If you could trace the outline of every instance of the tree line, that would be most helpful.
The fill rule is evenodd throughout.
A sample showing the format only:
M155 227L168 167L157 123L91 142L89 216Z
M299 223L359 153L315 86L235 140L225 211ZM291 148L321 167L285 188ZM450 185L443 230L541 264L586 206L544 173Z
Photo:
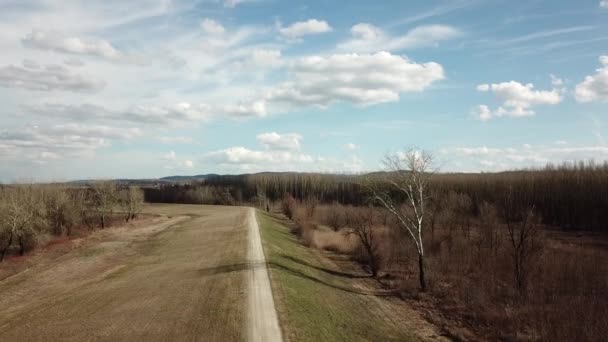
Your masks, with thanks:
M77 229L84 228L88 229L99 228L103 229L117 220L123 220L127 222L135 218L143 208L144 195L142 190L136 187L120 186L116 183L111 181L98 181L87 187L70 187L59 184L44 185L38 184L17 184L0 186L0 262L11 253L21 255L32 249L46 236L72 236Z
M569 230L581 230L608 231L608 188L608 164L578 163L555 166L550 165L543 169L514 171L495 173L437 173L430 179L429 190L429 206L441 206L450 194L466 195L471 202L468 210L478 216L484 203L499 204L504 201L507 193L513 198L513 202L525 206L534 205L535 211L543 224L559 227ZM366 205L369 201L369 195L363 185L366 180L385 177L386 171L362 175L352 175L305 173L266 173L243 175L218 176L201 181L183 185L174 184L164 185L158 188L146 188L146 200L152 202L206 204L274 203L280 201L288 194L298 201L305 201L311 197L322 203L331 203L336 202L348 205ZM399 196L398 192L391 190L395 196Z

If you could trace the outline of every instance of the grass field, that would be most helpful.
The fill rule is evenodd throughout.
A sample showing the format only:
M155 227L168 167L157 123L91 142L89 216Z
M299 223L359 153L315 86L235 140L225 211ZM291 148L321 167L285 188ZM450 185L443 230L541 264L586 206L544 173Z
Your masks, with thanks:
M284 335L289 341L412 341L428 339L441 340L440 336L424 327L425 323L414 316L404 318L404 304L373 286L374 281L361 272L345 272L338 269L318 251L313 250L301 245L287 227L288 221L262 212L258 212L266 259L270 266L274 294Z

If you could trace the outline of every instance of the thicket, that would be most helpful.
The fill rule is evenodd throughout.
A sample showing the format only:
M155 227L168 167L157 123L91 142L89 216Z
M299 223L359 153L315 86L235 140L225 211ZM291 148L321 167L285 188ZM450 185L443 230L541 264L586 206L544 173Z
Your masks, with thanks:
M49 185L41 185L25 184L0 186L0 261L4 260L7 255L14 254L23 255L38 245L55 237L70 236L77 230L83 229L104 228L118 221L128 221L135 218L143 208L143 193L139 188L119 186L115 182L105 181L93 183L90 187L69 187L57 184Z
M430 318L437 324L446 328L454 338L466 340L480 338L490 340L601 341L608 332L608 269L605 261L608 257L608 241L603 248L592 238L578 242L576 234L544 229L533 207L518 206L509 195L500 205L482 204L478 214L473 212L471 199L462 194L450 193L444 198L442 207L431 212L425 223L427 228L423 237L427 263L427 291L422 295L419 291L416 247L399 227L394 217L380 207L333 204L316 206L311 215L310 204L286 196L281 209L292 214L294 223L292 231L299 236L304 245L348 255L385 286L403 297L414 298L423 305L431 305Z

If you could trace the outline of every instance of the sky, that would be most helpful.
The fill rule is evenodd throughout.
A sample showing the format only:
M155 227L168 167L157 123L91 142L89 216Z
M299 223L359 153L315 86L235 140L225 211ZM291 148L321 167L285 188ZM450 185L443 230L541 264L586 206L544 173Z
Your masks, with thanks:
M583 160L608 161L608 0L540 0L520 1L498 0L404 1L154 0L123 1L119 0L0 0L0 181L55 181L98 178L154 178L172 175L289 171L358 173L380 169L383 155L413 147L433 152L438 169L445 172L488 172Z

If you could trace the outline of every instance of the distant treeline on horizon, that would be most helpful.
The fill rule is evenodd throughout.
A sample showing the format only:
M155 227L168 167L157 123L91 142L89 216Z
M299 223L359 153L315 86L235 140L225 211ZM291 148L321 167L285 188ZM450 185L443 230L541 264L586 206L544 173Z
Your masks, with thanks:
M515 197L520 205L534 205L544 224L571 230L581 230L608 231L608 163L598 164L591 162L580 162L556 166L550 165L542 169L510 171L494 173L437 173L432 178L430 204L441 206L441 200L450 193L466 194L472 201L471 209L475 215L484 202L499 204L507 193ZM265 172L265 173L234 175L210 175L194 176L197 180L187 182L187 178L181 178L182 183L168 182L145 188L146 200L150 202L232 205L246 203L273 202L279 201L288 194L301 201L313 198L323 203L337 202L349 205L368 205L368 195L363 185L366 180L383 177L387 173L379 172L358 175L284 172Z

